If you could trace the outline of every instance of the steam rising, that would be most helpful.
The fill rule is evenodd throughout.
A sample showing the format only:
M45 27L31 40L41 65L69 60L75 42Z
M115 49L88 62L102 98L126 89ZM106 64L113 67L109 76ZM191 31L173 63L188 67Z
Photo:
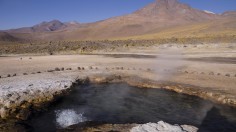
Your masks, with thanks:
M161 49L158 54L157 59L154 63L155 65L155 69L154 69L156 73L158 80L165 80L170 79L172 75L176 73L177 71L183 67L184 67L185 63L183 60L184 58L182 54L182 51L176 48L163 48L165 49Z
M58 111L56 113L56 121L59 126L63 128L65 128L72 125L77 124L81 122L83 122L87 120L84 116L83 118L83 113L78 114L73 110L69 110L70 109L66 110Z

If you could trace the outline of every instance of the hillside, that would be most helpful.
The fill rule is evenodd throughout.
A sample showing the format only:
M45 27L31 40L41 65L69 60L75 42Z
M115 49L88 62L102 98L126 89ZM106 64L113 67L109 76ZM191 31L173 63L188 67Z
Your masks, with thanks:
M198 37L209 36L216 39L220 35L227 36L231 35L235 35L236 29L235 23L236 19L236 13L232 11L226 12L220 15L207 11L203 11L190 7L189 5L178 2L178 0L156 0L156 1L132 13L127 15L110 18L105 20L92 23L65 23L55 20L49 22L45 22L36 25L32 27L9 30L7 32L16 37L21 39L34 40L46 40L50 41L61 40L91 40L114 39L125 39L129 38L136 39L155 39L177 37L185 38L186 37Z
M6 32L0 32L0 41L16 41L21 40L17 38Z

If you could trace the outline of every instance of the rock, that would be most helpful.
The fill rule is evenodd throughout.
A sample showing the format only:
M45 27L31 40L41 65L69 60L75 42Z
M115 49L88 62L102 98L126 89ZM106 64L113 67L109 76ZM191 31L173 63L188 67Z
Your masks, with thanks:
M3 105L7 108L11 108L11 107L14 103L14 101L11 101L10 100L6 101L7 102Z
M197 132L198 130L198 128L193 126L187 125L181 125L182 129L188 132Z
M60 71L60 68L56 67L55 70L56 71Z
M226 74L225 75L225 76L230 77L230 74L228 73Z
M197 132L198 128L194 127L195 126L183 125L181 126L177 125L173 125L166 123L162 121L157 122L159 123L149 123L141 125L139 125L135 127L134 127L129 131L132 132Z
M29 116L31 113L28 109L23 109L19 111L19 112L16 116L17 119L26 120Z
M0 111L0 117L4 119L5 118L9 116L9 115L6 109L5 108L1 108Z

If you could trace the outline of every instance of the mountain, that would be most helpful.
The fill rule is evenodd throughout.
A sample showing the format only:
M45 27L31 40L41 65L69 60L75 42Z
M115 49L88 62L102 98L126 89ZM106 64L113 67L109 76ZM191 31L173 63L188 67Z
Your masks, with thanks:
M31 29L35 32L46 32L55 31L66 28L67 26L63 23L57 20L52 20L54 21L47 22L43 22L39 24L32 27Z
M117 39L125 37L134 36L139 36L149 34L155 34L160 32L164 30L168 32L168 30L173 31L170 29L178 29L178 27L184 27L185 31L187 32L191 30L192 31L191 25L194 25L194 27L200 27L199 29L193 28L197 31L193 33L196 34L204 32L208 32L207 28L212 27L211 24L216 25L220 25L219 32L223 32L225 30L231 30L235 31L235 28L232 29L234 20L236 17L234 12L227 12L220 15L213 13L209 11L203 11L193 8L186 4L181 3L177 0L157 0L152 3L132 13L127 15L110 18L105 20L92 23L88 23L82 24L75 22L63 23L57 20L54 20L50 22L44 22L33 27L16 29L6 31L22 39L26 37L29 39L38 40L82 40L105 39ZM202 26L204 23L207 23L207 27ZM220 24L225 22L226 20L228 24ZM214 24L210 23L214 20ZM214 26L214 31L217 32ZM200 24L201 26L196 26L196 25ZM186 28L191 28L189 30Z
M176 0L156 0L155 2L139 10L132 14L133 15L143 16L147 18L151 18L157 21L163 21L169 23L168 19L169 20L176 20L174 21L180 24L180 22L193 22L207 20L217 17L218 16L214 14L210 14L200 10L194 9L189 6L185 4L180 3Z
M19 39L6 32L0 32L0 41L18 41Z
M39 24L35 25L31 27L27 27L16 29L8 30L8 32L15 33L26 33L41 32L50 32L55 31L62 30L73 25L73 26L79 24L77 23L63 23L58 20L54 20L47 22L43 22Z
M224 12L222 15L222 16L229 17L236 17L236 11L226 11L228 12Z

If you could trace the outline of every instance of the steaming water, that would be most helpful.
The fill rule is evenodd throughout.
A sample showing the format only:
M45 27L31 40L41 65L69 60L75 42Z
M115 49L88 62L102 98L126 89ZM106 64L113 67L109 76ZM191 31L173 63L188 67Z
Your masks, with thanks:
M72 125L77 124L81 122L83 122L87 120L84 116L83 118L83 113L77 114L76 111L72 110L68 110L68 109L66 110L62 110L56 111L56 122L59 128L60 127L65 128Z
M92 84L81 86L77 86L71 94L63 98L50 107L48 111L35 116L27 122L35 131L55 131L58 129L64 128L71 125L87 121L107 123L140 123L157 122L161 120L174 124L187 124L197 126L203 131L236 131L236 109L222 105L218 105L206 100L201 99L197 97L181 94L161 89L149 89L132 87L126 84L120 83L115 84Z

